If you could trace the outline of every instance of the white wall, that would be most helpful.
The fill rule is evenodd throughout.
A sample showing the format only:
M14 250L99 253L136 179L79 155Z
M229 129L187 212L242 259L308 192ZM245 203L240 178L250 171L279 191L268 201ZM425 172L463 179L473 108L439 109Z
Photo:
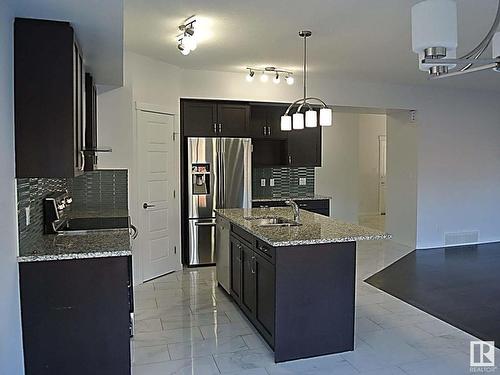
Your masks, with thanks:
M379 136L386 135L386 115L363 114L359 114L359 121L358 154L359 166L359 215L371 215L379 213Z
M323 97L328 103L343 106L401 109L414 109L418 110L417 153L418 182L417 201L417 247L439 246L444 245L444 232L476 229L481 231L480 241L500 241L500 229L494 225L500 208L500 201L496 196L500 175L499 156L495 146L500 143L500 127L498 123L500 116L500 94L470 90L439 89L430 85L426 87L337 80L311 75L309 81L309 95ZM245 81L244 74L206 71L181 70L163 63L160 75L147 73L145 81L153 81L155 89L150 89L151 97L138 89L138 94L148 100L176 102L178 97L223 98L274 101L289 101L301 96L300 76L294 86L263 84L257 81L250 83ZM155 63L137 67L145 71ZM156 89L166 87L169 93ZM146 60L136 56L138 61Z
M358 145L359 115L354 113L335 113L335 122L334 126L323 129L322 148L322 167L316 169L316 193L332 197L330 212L331 216L344 221L358 223L359 195L358 172Z
M394 111L387 114L387 162L386 219L385 230L393 235L393 241L415 248L416 242L417 200L417 125L409 123L409 111Z
M18 375L24 373L21 336L20 307L17 257L17 233L15 175L13 121L13 59L12 30L13 14L10 1L0 1L0 144L0 234L1 241L0 254L0 294L1 298L0 309L0 374Z
M174 115L176 129L179 130L180 69L171 65L126 51L124 58L125 80L124 86L118 89L108 91L106 87L98 96L98 114L99 118L98 143L104 146L109 146L113 149L113 153L103 153L98 156L98 165L99 169L114 168L124 168L129 170L129 209L132 222L138 224L142 208L139 207L138 184L134 155L136 135L136 105L143 103L160 107L165 111ZM141 252L137 247L137 243L133 243L134 265L134 284L141 283L143 278ZM172 171L174 175L180 172ZM173 223L177 226L181 223ZM176 154L180 154L177 149Z

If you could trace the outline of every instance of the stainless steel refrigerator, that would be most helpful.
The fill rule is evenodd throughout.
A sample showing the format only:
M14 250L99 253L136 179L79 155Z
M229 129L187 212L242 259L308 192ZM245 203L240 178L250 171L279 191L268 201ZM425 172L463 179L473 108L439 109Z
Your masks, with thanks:
M216 226L214 208L251 208L251 139L247 138L188 138L188 155L187 172L188 196L189 266L199 265L214 264L216 257Z

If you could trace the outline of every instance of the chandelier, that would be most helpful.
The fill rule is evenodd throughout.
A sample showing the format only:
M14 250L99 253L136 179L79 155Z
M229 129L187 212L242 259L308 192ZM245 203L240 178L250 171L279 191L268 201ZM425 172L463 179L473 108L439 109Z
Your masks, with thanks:
M303 38L304 44L303 80L303 98L298 99L289 106L283 116L281 116L281 131L287 131L304 129L304 125L308 128L312 128L317 127L318 123L317 113L310 104L313 102L319 102L322 107L319 114L319 122L320 126L331 126L333 117L332 111L323 100L315 97L307 97L307 38L312 35L311 31L299 31L299 37ZM290 112L295 105L297 109L293 116L290 116ZM306 108L305 115L301 112L303 108Z
M500 73L500 33L496 31L500 23L500 0L494 21L492 26L486 35L476 47L468 53L458 58L456 56L458 44L457 5L454 0L426 0L412 6L412 43L413 51L419 55L419 69L428 72L431 79L435 79L459 75L491 69ZM492 42L493 48L492 58L480 58Z

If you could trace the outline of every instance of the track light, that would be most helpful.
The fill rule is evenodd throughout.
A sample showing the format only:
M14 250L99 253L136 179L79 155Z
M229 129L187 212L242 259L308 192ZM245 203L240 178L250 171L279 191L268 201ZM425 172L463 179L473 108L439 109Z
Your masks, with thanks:
M246 76L246 80L249 82L253 81L255 71L260 73L260 82L268 82L269 78L272 73L272 82L278 85L281 81L281 77L284 76L286 82L290 85L294 83L293 74L291 71L288 71L271 66L269 67L262 67L264 68L256 67L247 67L248 73Z
M254 79L255 72L253 70L249 70L249 72L247 76L246 75L246 79L248 82L252 82Z
M178 48L183 55L188 55L192 51L194 51L197 47L197 41L196 39L194 25L196 21L193 15L187 19L178 28L182 33L177 36L178 44Z

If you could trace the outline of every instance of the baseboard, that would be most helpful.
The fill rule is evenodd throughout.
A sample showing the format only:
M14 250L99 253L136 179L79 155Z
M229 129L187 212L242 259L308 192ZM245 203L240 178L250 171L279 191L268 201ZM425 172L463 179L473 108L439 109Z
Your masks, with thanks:
M500 242L500 239L498 240L480 241L472 243L455 244L445 245L441 245L435 246L437 245L425 247L419 247L415 250L429 250L443 248L461 247L464 246L479 245L484 244L495 243Z

